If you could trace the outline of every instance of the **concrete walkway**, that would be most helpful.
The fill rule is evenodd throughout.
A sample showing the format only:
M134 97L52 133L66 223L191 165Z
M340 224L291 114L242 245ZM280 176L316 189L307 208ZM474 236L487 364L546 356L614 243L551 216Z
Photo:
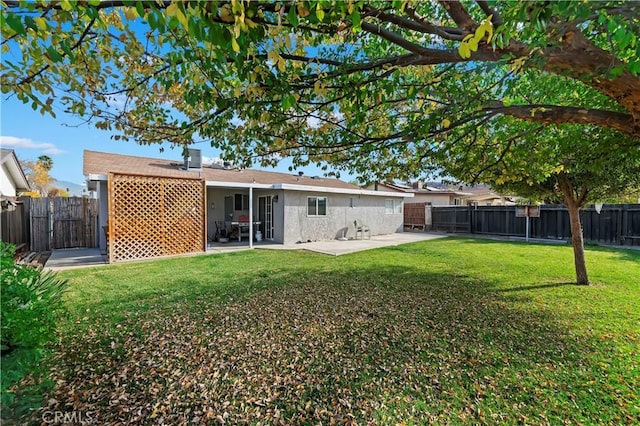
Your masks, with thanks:
M101 254L100 249L96 248L73 248L71 249L60 249L52 251L51 255L45 265L45 269L56 270L60 270L84 267L107 265L107 260L106 256Z

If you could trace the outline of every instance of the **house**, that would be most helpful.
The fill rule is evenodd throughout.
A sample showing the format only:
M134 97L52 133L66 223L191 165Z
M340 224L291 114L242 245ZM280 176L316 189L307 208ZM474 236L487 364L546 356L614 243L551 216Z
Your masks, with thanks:
M256 237L275 243L288 244L340 238L351 238L355 237L354 220L360 220L370 228L371 235L401 232L403 228L402 201L408 195L389 191L369 191L333 178L271 172L251 169L238 169L227 166L201 164L199 150L190 150L192 162L180 162L91 151L84 151L84 173L87 178L89 190L96 191L99 205L99 225L106 231L100 235L100 246L105 250L108 237L109 260L113 262L174 254L206 251L208 242L229 238L245 239L251 248Z
M14 151L11 149L0 148L0 161L1 165L0 170L0 198L4 199L15 200L18 194L30 190L30 186L22 168Z
M414 182L406 185L395 183L379 183L366 186L365 189L375 190L377 188L384 191L394 191L407 194L413 194L413 198L406 200L406 202L415 203L421 203L425 202L435 206L498 205L504 205L513 204L511 198L495 193L491 188L486 185L462 186L457 189L449 185L438 183L430 183Z
M405 202L418 203L429 203L434 206L463 205L464 198L470 194L462 192L429 186L423 186L418 183L407 185L392 183L379 183L366 186L365 189L374 190L390 191L405 194L406 197L410 197Z

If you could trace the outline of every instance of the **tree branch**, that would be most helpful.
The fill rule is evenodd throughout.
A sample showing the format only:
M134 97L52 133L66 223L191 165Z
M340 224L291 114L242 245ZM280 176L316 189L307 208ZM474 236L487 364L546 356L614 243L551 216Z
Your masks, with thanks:
M379 9L374 9L366 5L364 9L368 16L372 16L381 21L385 22L392 23L402 28L422 33L437 35L445 39L452 40L462 40L464 35L460 29L451 27L446 27L438 26L426 21L423 17L419 16L414 9L406 6L405 11L411 19L406 18L384 12Z
M502 19L496 9L491 7L488 2L489 1L483 0L477 0L476 2L486 15L487 16L492 16L491 22L496 28L504 23Z
M88 35L91 28L94 24L97 18L93 18L87 25L81 36L77 41L69 50L74 50L78 48L83 41ZM22 86L20 85L31 83L34 79L45 71L50 67L50 64L47 64L35 73L28 76L24 78L17 83L17 86ZM67 53L63 51L60 56L64 57L67 56Z
M441 0L440 3L442 5L449 15L459 27L465 30L470 30L476 26L477 24L473 19L470 14L466 11L464 6L458 1L448 0Z
M640 137L640 124L635 122L632 116L629 114L612 111L601 110L585 108L540 104L536 105L517 105L507 106L500 101L495 103L484 108L483 111L492 114L500 114L510 116L527 121L549 124L561 124L565 123L582 124L587 124L614 129L636 137Z

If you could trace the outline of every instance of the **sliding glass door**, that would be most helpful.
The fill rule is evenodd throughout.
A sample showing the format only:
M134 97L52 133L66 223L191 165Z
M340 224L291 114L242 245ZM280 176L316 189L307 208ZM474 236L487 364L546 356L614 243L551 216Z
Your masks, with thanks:
M263 234L263 238L267 240L272 240L274 235L273 222L273 203L272 196L258 196L258 220L262 223L258 226Z

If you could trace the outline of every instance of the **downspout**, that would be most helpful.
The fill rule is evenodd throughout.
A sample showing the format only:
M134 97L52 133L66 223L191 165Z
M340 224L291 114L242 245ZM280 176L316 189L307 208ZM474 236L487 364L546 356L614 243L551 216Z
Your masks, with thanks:
M253 187L249 186L249 225L250 223L249 230L249 247L253 249L253 229L254 225L253 212Z

